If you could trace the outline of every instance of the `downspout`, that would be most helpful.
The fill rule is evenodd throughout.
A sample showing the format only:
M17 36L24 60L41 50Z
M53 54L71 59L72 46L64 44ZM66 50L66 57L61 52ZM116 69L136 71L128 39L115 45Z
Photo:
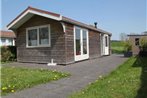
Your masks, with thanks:
M51 62L51 63L46 64L49 66L56 66L57 64L58 63L54 63L54 59L52 57ZM64 23L59 21L63 29L64 36L66 33L65 34L66 31L65 24ZM65 39L65 51L66 49L66 37ZM60 17L62 21L62 16L60 16ZM66 55L66 50L65 53ZM66 60L66 57L65 58Z
M62 26L64 35L65 41L65 63L67 63L67 53L66 52L67 48L66 45L67 47L66 35L66 27L64 22L60 22Z
M62 26L64 34L66 31L65 24L62 22L60 22Z

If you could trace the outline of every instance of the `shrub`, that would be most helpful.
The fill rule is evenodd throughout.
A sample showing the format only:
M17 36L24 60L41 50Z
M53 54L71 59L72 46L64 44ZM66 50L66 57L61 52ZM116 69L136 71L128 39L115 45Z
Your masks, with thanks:
M143 37L142 39L141 37L140 44L140 50L139 55L143 57L147 57L147 38Z
M124 51L128 52L132 50L132 45L130 41L131 40L126 40L124 43Z
M16 47L14 46L2 46L1 48L0 46L1 50L1 62L12 61L16 60Z
M140 43L140 47L141 47L143 51L147 51L147 40L144 36L142 39L141 37Z

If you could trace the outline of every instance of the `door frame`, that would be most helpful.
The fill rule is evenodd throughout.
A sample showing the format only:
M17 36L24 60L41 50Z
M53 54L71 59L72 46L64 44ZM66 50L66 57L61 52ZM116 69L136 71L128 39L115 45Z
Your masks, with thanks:
M74 57L75 61L77 61L84 60L89 58L89 34L88 29L83 28L76 26L74 26ZM77 29L75 28L80 29L80 41L81 49L80 47L81 51L81 55L78 55L77 57L76 52L76 34L75 29ZM87 34L87 54L83 54L83 30L85 30Z

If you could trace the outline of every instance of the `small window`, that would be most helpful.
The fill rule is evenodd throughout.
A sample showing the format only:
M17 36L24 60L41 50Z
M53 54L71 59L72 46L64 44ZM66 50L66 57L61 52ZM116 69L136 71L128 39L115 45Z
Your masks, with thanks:
M26 40L27 44L27 47L49 47L50 45L50 29L49 25L45 25L47 26L39 26L35 27L27 28L27 36L26 34L27 38Z
M139 38L135 38L135 45L138 46L139 46Z
M108 39L106 35L105 37L105 45L107 48L108 44Z

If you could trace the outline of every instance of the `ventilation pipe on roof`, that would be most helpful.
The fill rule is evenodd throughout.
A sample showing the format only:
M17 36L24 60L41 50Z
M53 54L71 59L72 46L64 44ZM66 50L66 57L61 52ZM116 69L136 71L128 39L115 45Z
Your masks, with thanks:
M94 22L94 25L96 29L97 27L97 22Z

